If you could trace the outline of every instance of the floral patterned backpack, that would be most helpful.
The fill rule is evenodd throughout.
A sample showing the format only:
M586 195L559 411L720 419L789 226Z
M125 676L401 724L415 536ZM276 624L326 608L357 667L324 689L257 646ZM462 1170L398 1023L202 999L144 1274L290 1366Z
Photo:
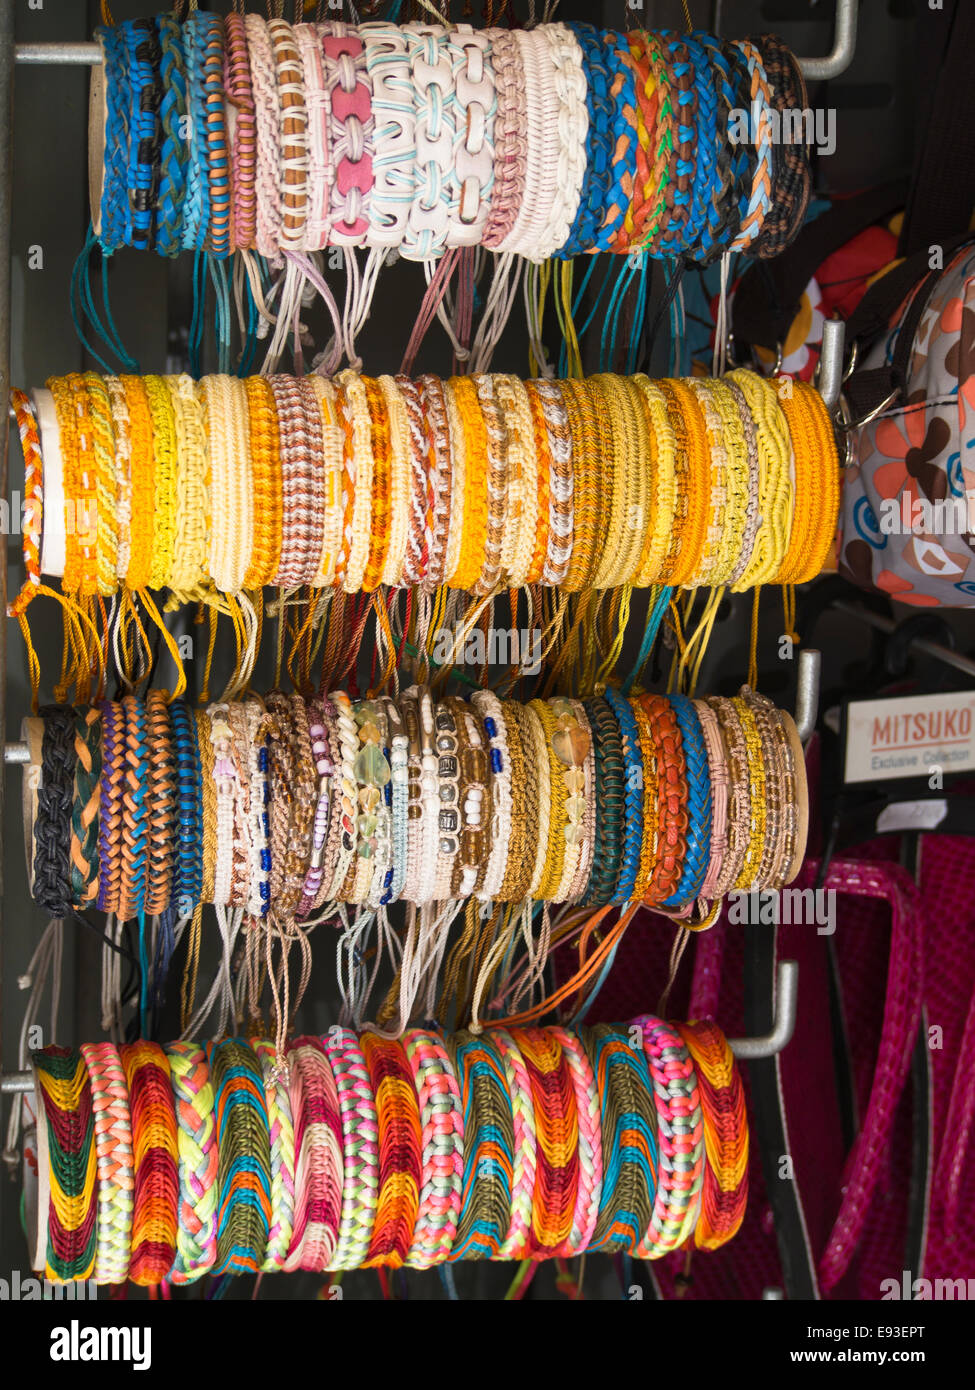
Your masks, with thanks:
M875 282L848 323L848 342L873 344L846 384L845 400L851 449L844 482L837 553L841 575L857 584L918 607L975 607L975 239L966 237L924 251L895 266Z

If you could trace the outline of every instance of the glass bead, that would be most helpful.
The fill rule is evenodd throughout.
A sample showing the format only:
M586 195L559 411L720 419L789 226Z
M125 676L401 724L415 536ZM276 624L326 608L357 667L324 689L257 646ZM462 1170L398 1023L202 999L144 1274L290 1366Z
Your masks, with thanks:
M557 758L565 765L571 767L582 767L591 748L591 737L587 731L577 724L574 728L557 730L552 739L552 746Z
M373 743L368 743L357 752L353 765L356 778L361 783L369 783L381 787L385 786L391 776L389 766L380 748Z

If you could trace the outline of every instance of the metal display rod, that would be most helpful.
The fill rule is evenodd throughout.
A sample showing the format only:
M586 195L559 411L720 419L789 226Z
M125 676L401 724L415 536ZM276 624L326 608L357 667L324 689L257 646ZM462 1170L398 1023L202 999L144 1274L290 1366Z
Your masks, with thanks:
M849 67L855 52L858 11L858 0L837 0L834 43L832 51L824 57L798 58L804 76L811 80L827 80L839 75ZM92 42L51 42L47 43L23 43L16 45L15 56L17 64L38 65L59 64L63 65L94 66L102 62L102 50L99 44Z

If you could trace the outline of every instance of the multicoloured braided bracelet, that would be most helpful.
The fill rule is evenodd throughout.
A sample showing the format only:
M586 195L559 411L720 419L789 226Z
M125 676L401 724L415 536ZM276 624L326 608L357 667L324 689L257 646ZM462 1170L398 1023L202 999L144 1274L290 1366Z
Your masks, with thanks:
M375 1218L379 1173L378 1121L367 1065L354 1033L349 1030L337 1027L330 1030L324 1041L325 1051L331 1064L337 1088L342 1127L344 1162L344 1181L342 1189L342 1209L337 1244L330 1268L336 1270L355 1268L366 1258Z
M97 1284L124 1285L128 1273L133 1212L134 1164L128 1089L118 1049L113 1043L83 1044L81 1049L88 1071L92 1094L98 1183L97 1250L94 1275Z
M129 1280L139 1285L156 1285L169 1276L175 1262L178 1227L179 1193L178 1162L178 1131L169 1062L165 1052L155 1043L141 1041L120 1047L121 1060L128 1085L132 1126L134 1169L132 1244Z
M271 1220L271 1176L270 1131L261 1063L251 1047L240 1039L206 1046L214 1094L219 1156L216 1260L213 1274L260 1272L266 1256Z
M409 1029L403 1038L419 1100L422 1128L422 1181L417 1222L406 1263L413 1268L429 1268L447 1259L453 1244L461 1208L463 1176L463 1115L459 1090L446 1048L438 1036L420 1029Z
M175 1103L177 1134L179 1196L176 1256L169 1277L175 1285L189 1284L210 1271L216 1260L216 1212L219 1188L215 1099L204 1047L188 1042L175 1042L166 1048Z

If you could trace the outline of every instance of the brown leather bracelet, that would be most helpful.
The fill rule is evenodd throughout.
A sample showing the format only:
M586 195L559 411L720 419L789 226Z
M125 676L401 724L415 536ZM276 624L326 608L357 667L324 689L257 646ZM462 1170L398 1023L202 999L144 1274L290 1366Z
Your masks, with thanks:
M162 913L169 907L172 883L176 809L176 779L171 727L165 695L159 690L151 690L146 697L145 710L149 769L148 806L147 868L145 911L152 914Z
M659 695L642 695L641 702L650 720L655 752L657 784L657 825L658 845L657 856L643 900L648 907L658 906L674 894L681 879L686 852L687 824L687 793L686 764L679 725L670 701Z

